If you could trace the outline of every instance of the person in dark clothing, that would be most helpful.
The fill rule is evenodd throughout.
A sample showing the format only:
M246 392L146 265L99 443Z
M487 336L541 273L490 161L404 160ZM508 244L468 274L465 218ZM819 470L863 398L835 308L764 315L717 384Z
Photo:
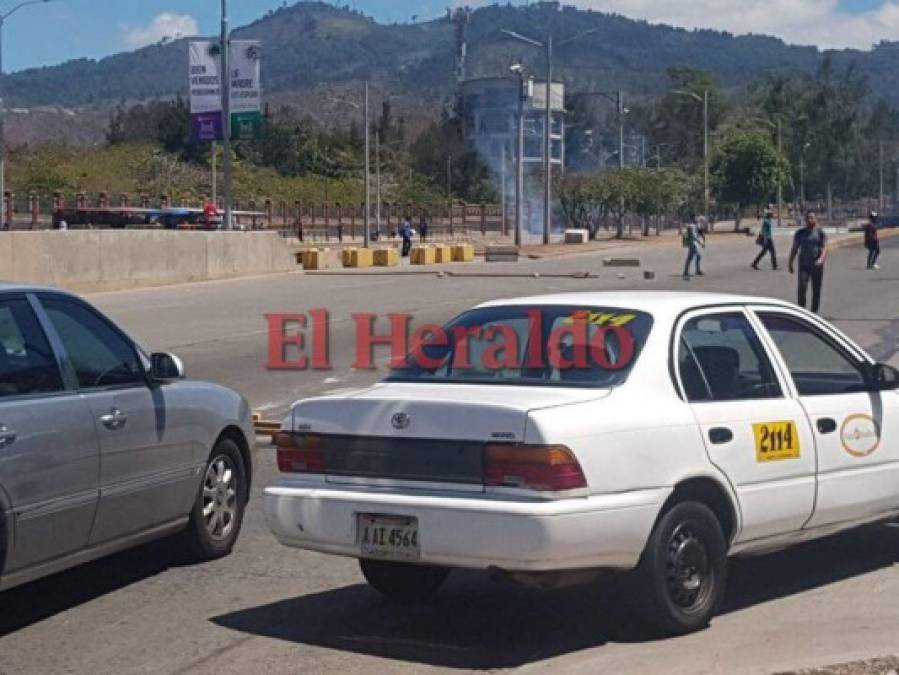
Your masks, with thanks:
M427 243L427 238L429 227L428 223L423 215L420 220L419 227L420 240L422 244Z
M795 264L797 257L799 262L798 287L798 304L803 307L807 307L807 293L809 282L812 286L812 311L818 313L820 308L823 284L824 267L827 259L827 235L818 225L815 211L809 211L806 215L806 222L805 227L796 232L789 262L789 270L791 274L795 273Z
M759 270L758 265L764 258L770 252L773 270L778 270L776 248L775 250L773 231L773 213L769 210L766 211L760 235L756 243L761 247L761 251L752 264L752 269Z
M699 226L698 218L694 215L690 219L684 229L682 242L684 247L688 249L683 275L683 279L688 282L691 278L690 273L691 264L695 262L696 276L705 276L701 269L702 254L700 252L700 246L705 249L706 243L704 234Z
M878 213L872 212L864 231L865 239L865 246L868 252L867 265L867 270L879 270L880 266L877 263L881 252L880 248L878 227L879 217Z
M410 219L407 217L402 224L400 228L400 235L402 239L402 257L408 257L410 253L412 245L413 230Z

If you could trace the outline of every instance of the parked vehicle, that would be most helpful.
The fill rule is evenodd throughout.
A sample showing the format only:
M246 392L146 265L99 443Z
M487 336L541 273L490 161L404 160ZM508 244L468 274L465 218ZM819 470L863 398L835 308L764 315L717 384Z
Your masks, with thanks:
M382 383L362 391L297 402L286 419L278 443L279 480L265 491L265 516L276 537L287 546L358 558L365 577L375 589L397 600L423 600L438 590L452 568L492 570L540 587L583 581L602 569L625 572L634 606L651 626L668 635L704 628L718 610L725 589L729 556L764 553L868 523L891 520L899 514L899 372L876 362L832 325L793 305L768 299L685 293L586 293L487 303L460 316L445 329L450 341L423 347L432 364L420 366L415 358ZM552 365L552 335L581 321L589 331L568 333L555 354L569 359L586 340L602 349L587 366ZM488 367L489 339L470 338L504 332L523 345L513 363ZM464 341L469 368L455 368Z
M239 394L216 385L185 380L182 363L173 354L147 354L95 308L74 296L52 289L0 284L0 591L157 538L178 534L184 549L197 559L211 559L229 554L239 534L253 474L249 449L254 437L249 405Z

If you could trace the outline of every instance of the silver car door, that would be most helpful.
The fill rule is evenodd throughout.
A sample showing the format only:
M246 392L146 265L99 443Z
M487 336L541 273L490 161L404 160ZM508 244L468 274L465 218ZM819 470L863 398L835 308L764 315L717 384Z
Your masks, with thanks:
M42 294L41 302L67 353L67 362L93 414L100 443L100 501L96 521L90 538L91 544L98 544L172 522L188 513L201 479L194 458L194 449L187 440L182 425L172 423L172 414L167 404L164 388L151 385L141 353L128 338L96 310L76 299Z
M28 298L24 294L0 296L0 494L6 496L13 523L7 523L9 548L5 573L13 572L75 552L86 547L97 507L99 462L97 439L90 410L84 399L64 382L58 360Z

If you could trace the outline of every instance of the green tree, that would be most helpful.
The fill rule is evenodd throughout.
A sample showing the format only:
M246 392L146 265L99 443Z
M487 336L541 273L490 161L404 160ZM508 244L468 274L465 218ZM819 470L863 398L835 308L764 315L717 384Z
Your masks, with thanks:
M860 146L864 110L862 105L869 92L866 80L852 66L840 74L833 65L832 57L828 55L823 62L807 97L805 114L809 122L809 132L813 138L810 150L810 165L812 178L824 187L827 203L828 219L833 220L833 204L835 187L841 187L844 194L851 192L851 176L856 164L853 157L853 149Z
M739 228L742 212L746 207L769 201L776 191L778 184L789 177L789 164L785 157L781 154L766 135L757 131L735 131L718 149L713 165L714 186L719 202L733 204L737 210L736 226Z

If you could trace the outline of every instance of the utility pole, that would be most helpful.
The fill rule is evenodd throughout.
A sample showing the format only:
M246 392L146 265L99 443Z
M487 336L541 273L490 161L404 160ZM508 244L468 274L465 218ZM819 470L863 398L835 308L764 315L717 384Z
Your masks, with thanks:
M370 154L371 150L370 145L370 141L371 135L370 130L369 107L369 85L367 81L364 86L363 102L364 136L365 140L364 175L365 185L364 196L364 248L370 248L371 210L371 197Z
M225 209L223 229L228 230L234 229L233 214L231 139L231 129L230 96L231 85L230 64L230 42L229 23L227 11L227 0L222 0L221 7L222 11L221 38L220 50L221 54L221 70L220 74L222 101L223 129L224 191Z
M881 215L885 209L885 188L884 165L884 143L882 139L879 143L879 206L878 211Z

